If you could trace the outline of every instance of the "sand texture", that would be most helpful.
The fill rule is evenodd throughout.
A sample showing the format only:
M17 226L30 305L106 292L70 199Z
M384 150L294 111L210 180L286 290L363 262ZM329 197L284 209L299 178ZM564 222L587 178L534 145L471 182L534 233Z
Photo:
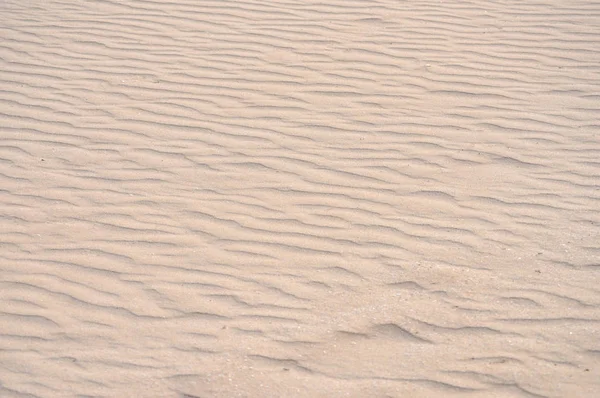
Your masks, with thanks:
M535 0L402 1L398 0L165 0L149 1L1 0L0 17L0 397L600 397L600 1Z

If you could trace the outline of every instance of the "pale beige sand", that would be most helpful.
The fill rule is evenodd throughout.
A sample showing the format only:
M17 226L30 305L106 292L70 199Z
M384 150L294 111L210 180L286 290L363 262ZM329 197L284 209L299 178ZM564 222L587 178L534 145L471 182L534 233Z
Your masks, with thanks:
M600 3L589 1L347 1L198 1L5 1L1 1L0 91L0 397L592 397L600 393Z

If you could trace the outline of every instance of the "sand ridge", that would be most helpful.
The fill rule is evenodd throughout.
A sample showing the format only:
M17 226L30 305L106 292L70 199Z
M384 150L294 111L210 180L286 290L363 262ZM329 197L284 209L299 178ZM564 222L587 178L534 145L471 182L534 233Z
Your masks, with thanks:
M0 397L230 397L234 396L351 397L593 397L600 391L600 228L600 118L600 4L586 1L255 1L2 1L0 10Z

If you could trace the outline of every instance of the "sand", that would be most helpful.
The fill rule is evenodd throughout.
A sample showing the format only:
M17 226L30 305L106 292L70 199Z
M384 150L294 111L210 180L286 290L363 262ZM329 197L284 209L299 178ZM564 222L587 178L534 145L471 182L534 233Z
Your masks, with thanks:
M311 0L241 1L42 1L2 0L0 12L0 397L597 397L600 390L600 3L589 1L393 1Z

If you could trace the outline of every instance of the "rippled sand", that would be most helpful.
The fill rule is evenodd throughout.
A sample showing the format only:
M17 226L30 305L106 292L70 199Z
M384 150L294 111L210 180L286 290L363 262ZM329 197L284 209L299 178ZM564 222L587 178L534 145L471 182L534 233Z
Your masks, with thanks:
M394 1L390 0L162 1L1 1L0 12L0 397L600 397L600 3L587 1Z

